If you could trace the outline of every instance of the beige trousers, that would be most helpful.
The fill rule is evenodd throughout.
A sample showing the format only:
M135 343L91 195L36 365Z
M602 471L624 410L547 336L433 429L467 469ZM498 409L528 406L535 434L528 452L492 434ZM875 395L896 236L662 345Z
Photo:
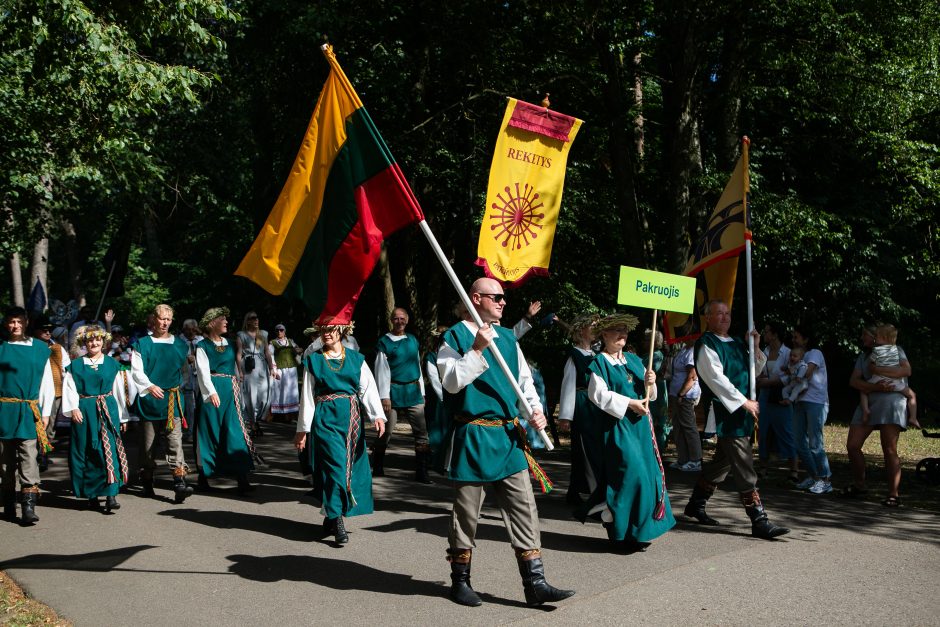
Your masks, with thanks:
M538 513L530 478L526 469L498 481L490 483L477 483L455 482L455 498L448 538L450 549L462 549L475 548L475 537L480 514L485 496L484 488L488 486L494 496L510 538L511 545L516 549L527 550L540 548L540 535Z

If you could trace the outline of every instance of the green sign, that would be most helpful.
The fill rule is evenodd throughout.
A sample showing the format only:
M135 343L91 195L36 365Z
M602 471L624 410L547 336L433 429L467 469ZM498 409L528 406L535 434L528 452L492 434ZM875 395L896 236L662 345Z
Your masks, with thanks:
M624 266L621 265L618 295L618 304L683 313L693 313L695 304L696 278L659 272Z

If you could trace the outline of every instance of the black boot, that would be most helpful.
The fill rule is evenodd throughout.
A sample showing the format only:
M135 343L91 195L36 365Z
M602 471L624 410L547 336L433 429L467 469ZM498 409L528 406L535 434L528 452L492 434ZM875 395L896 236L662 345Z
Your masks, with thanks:
M238 483L237 488L237 493L243 496L255 490L255 486L251 484L248 479L247 475L239 475L237 479Z
M344 521L341 515L335 520L334 535L336 544L342 545L349 542L349 537L344 525Z
M207 478L202 470L198 470L197 485L198 491L203 492L214 492L218 490L209 483Z
M100 502L98 497L93 497L88 499L87 505L89 510L93 510L96 511L100 510Z
M425 450L416 451L416 466L415 481L424 484L432 484L433 482L430 478L428 473L429 451Z
M471 565L471 549L448 549L448 560L451 565L451 576L452 584L448 597L454 602L461 605L474 607L482 605L482 601L478 594L472 589L470 581Z
M3 512L3 519L10 522L14 522L17 518L16 513L16 495L14 491L10 490L3 490L2 494Z
M715 489L714 485L708 483L701 479L694 488L689 501L684 510L684 514L689 517L694 518L700 523L705 525L712 526L719 525L718 521L710 517L706 512L706 505L708 500L713 494Z
M38 486L32 486L23 488L21 499L21 505L22 513L20 523L22 525L31 525L39 521L39 517L36 515L35 510L39 495L39 491Z
M147 498L154 498L155 494L153 484L153 477L152 470L142 470L139 473L139 482L143 490L143 496Z
M790 529L774 525L770 522L764 509L757 490L741 494L741 499L747 513L752 523L752 536L764 539L770 540L789 533Z
M537 606L547 602L557 602L568 598L574 595L575 591L558 589L548 584L545 578L543 562L538 551L534 552L536 556L530 559L523 559L531 556L526 554L530 551L521 552L517 550L517 558L519 570L523 583L526 603L530 606Z
M185 476L186 473L184 468L177 468L173 470L174 480L174 504L182 504L187 498L193 494L193 487L186 485Z
M385 477L384 468L384 460L386 449L386 445L376 442L373 449L372 462L372 473L373 477Z
M107 496L105 503L105 512L109 512L120 509L121 505L117 501L116 496Z

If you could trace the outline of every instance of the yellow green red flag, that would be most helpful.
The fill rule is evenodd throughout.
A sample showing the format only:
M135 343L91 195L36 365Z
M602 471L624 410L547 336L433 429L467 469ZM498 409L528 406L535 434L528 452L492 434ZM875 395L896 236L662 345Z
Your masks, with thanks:
M484 215L479 238L477 264L483 267L486 275L499 281L508 287L517 286L532 276L547 276L553 241L563 190L568 153L582 123L579 119L552 111L546 108L510 98L502 122L491 167Z

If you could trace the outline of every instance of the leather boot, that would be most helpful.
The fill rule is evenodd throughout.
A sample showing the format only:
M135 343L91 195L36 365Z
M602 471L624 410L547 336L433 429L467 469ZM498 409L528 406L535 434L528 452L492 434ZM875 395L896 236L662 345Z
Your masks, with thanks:
M474 607L482 605L482 601L478 594L472 589L470 579L472 549L448 549L448 555L447 559L451 565L451 575L452 585L449 592L449 598L454 602L461 605Z
M249 483L247 474L243 474L238 476L237 481L237 493L243 496L255 490L255 486Z
M17 518L16 513L16 495L14 491L10 490L2 490L3 515L3 519L10 522L14 522Z
M526 603L530 606L537 606L547 602L557 602L568 598L574 595L576 591L556 589L545 580L544 568L539 549L523 551L517 549L516 553L519 570L523 583Z
M38 486L23 487L21 498L21 505L22 513L20 521L21 525L31 525L39 521L39 517L35 514L35 509L39 496L39 490Z
M416 466L415 481L424 484L432 484L433 482L430 478L428 472L429 454L429 450L416 450Z
M764 509L757 490L750 492L741 494L741 500L752 523L752 536L764 539L770 540L783 535L789 533L790 529L774 525L770 522Z
M87 503L88 509L96 511L100 510L100 502L98 497L93 497L88 499Z
M379 442L376 442L373 448L372 463L372 473L373 477L385 477L384 468L384 460L386 449L386 445Z
M193 488L187 485L185 479L186 472L184 467L178 467L173 470L174 482L174 504L182 504L187 498L193 494Z
M120 509L121 505L117 501L116 496L107 496L105 503L105 512L109 512Z
M153 474L152 470L141 469L139 473L139 481L143 490L143 496L147 498L154 498L155 494L153 484Z
M694 488L687 505L684 510L684 514L689 517L694 518L701 524L712 526L719 525L718 521L710 517L706 512L706 505L708 500L715 491L715 485L700 479Z
M209 483L207 478L202 470L200 469L197 476L197 487L198 491L203 492L213 492L218 490Z
M336 544L342 545L349 542L349 537L344 525L344 521L342 515L335 520L334 535Z

